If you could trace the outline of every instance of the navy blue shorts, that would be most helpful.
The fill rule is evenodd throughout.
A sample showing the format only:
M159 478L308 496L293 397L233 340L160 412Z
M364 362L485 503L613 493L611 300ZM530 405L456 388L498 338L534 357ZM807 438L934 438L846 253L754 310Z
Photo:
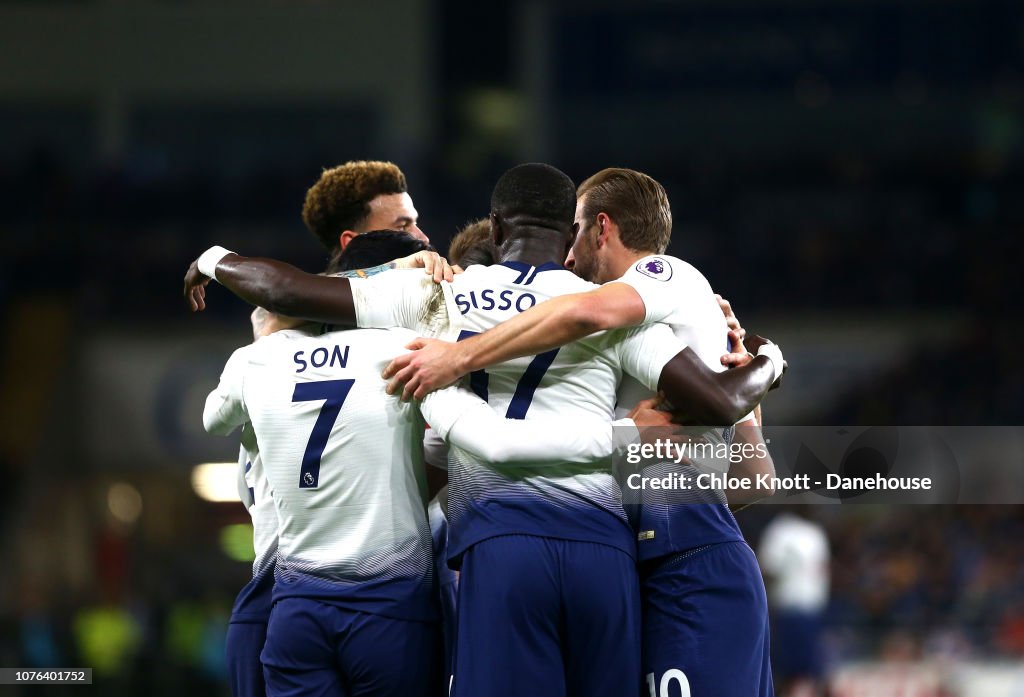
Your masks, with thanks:
M705 697L770 697L774 694L770 661L770 644L766 593L756 557L744 542L730 542L715 545L673 557L644 568L641 580L643 608L643 670L648 697Z
M226 662L230 685L233 697L265 697L266 691L262 665L260 659L267 634L267 623L255 621L229 622L226 638L225 650Z
M439 588L440 594L440 603L442 618L443 655L443 675L446 686L452 673L457 625L457 603L458 581L453 581L446 583L442 583ZM447 695L447 690L443 693Z
M360 612L305 598L284 598L275 603L270 619L262 657L268 697L435 697L441 684L438 668L441 662L439 629L436 623L401 620Z
M776 610L773 615L773 667L780 680L811 678L819 680L824 678L825 672L821 614L788 610Z
M639 644L640 635L639 588L634 560L619 549L601 544L523 535L508 535L487 539L470 547L463 557L458 596L458 628L453 689L453 697L636 697L641 687Z

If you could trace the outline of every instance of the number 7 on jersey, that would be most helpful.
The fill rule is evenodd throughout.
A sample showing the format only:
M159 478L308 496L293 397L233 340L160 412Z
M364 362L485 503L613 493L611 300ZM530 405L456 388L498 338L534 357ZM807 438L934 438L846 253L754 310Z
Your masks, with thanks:
M304 452L300 470L299 489L314 489L318 487L322 455L342 407L355 381L354 379L341 379L296 384L291 402L299 402L325 400L315 422Z

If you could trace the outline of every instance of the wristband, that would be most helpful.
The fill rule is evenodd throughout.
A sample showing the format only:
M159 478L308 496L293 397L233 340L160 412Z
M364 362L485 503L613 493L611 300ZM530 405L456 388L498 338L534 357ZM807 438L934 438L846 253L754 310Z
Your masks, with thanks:
M218 263L226 256L235 253L220 246L213 246L204 252L197 260L197 269L204 275L216 280L215 270Z
M778 345L772 343L768 343L759 347L756 356L766 356L772 363L774 371L773 383L779 379L782 375L784 366L784 362L782 352Z
M759 347L756 355L767 357L772 363L774 372L773 379L773 383L781 377L784 369L784 362L781 350L776 344L769 343Z

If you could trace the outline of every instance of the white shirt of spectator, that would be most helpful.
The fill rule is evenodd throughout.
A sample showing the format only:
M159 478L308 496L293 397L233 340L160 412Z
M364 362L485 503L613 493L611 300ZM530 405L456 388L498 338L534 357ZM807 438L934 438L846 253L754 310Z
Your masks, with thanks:
M823 610L828 600L830 580L829 575L830 550L826 534L821 526L791 513L783 513L775 518L764 530L758 554L763 569L769 577L768 591L770 600L779 609L815 613Z

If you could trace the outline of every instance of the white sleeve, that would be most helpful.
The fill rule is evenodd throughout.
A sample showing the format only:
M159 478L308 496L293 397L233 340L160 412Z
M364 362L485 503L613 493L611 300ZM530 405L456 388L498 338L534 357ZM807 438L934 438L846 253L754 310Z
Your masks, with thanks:
M616 281L629 285L639 294L645 305L645 324L662 321L679 310L680 302L686 297L685 280L686 275L683 268L675 268L670 258L655 255L645 257L629 268L625 274Z
M371 328L403 327L417 331L421 320L425 316L436 288L431 278L420 269L398 269L365 278L349 278L355 307L357 326Z
M254 494L256 488L251 478L251 468L252 462L258 455L258 447L253 427L251 422L247 422L242 425L240 436L240 444L238 462L238 477L237 486L240 499L245 507L250 510L255 503Z
M462 388L452 387L429 394L420 407L424 417L445 441L490 464L508 465L558 461L583 464L610 457L617 444L614 425L633 425L629 419L611 422L597 418L561 418L555 417L533 420L507 419L496 414L487 403L471 392Z
M242 503L248 511L254 504L253 496L250 495L250 490L248 481L246 477L246 468L249 463L248 454L244 446L240 446L239 459L236 484L239 497Z
M207 396L203 416L203 423L206 431L215 435L227 435L237 427L250 420L243 400L242 389L245 368L248 364L248 351L250 347L246 346L235 351L227 362L220 378L218 386Z
M657 392L661 374L666 364L688 345L677 337L668 325L656 323L624 331L623 339L616 344L622 371L636 379L649 390Z
M448 448L446 443L433 427L428 427L424 432L423 446L424 460L426 464L435 468L444 470L448 470Z

